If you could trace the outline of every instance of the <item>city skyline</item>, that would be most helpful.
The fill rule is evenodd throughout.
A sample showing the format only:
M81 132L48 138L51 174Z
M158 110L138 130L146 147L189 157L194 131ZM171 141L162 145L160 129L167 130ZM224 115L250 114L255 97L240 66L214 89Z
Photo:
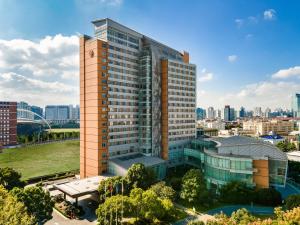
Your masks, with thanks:
M228 104L235 108L242 106L251 109L257 106L264 108L269 107L273 110L278 107L291 109L291 95L300 91L299 79L300 75L300 68L297 60L300 55L300 47L296 40L300 31L297 16L300 4L295 1L287 6L284 2L273 1L266 3L255 1L250 4L244 2L200 1L191 5L179 1L172 3L171 9L176 10L180 9L181 13L175 17L171 13L166 16L164 12L171 6L168 1L161 3L158 10L155 3L150 1L104 0L76 0L62 3L58 1L34 1L21 2L0 0L0 25L5 32L0 32L0 96L2 100L19 101L24 101L43 107L48 104L79 104L79 50L78 31L89 34L93 33L92 29L86 25L95 19L109 17L122 22L130 28L140 31L151 37L178 49L188 51L191 55L191 62L197 65L197 106L205 108L212 106L216 108L222 108ZM25 17L27 23L21 23ZM127 15L136 15L131 17Z

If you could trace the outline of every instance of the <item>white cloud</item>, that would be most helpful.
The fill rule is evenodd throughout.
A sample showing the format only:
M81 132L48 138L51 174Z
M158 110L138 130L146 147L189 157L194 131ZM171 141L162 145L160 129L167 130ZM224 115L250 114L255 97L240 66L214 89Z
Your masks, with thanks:
M281 79L285 79L294 77L299 78L300 78L300 66L294 66L296 67L291 67L287 69L282 69L272 75L272 78Z
M238 58L237 55L229 55L228 57L228 61L231 63L235 62L237 59Z
M265 20L274 20L276 17L276 11L273 9L269 9L265 11L264 11L263 15Z
M79 89L79 41L77 36L64 36L59 34L54 36L48 36L42 39L33 41L24 39L0 40L0 99L4 99L29 101L30 104L51 104L60 103L69 104L79 103L77 90Z
M235 22L238 28L242 27L244 23L244 20L242 19L235 19Z
M266 81L262 81L262 82L250 84L245 86L235 93L231 92L219 98L221 105L229 104L237 107L244 106L249 109L253 108L258 104L264 108L267 107L275 108L280 107L290 108L290 100L291 102L290 96L294 93L300 91L300 83L290 82L291 81L282 82Z
M212 80L214 75L212 74L214 73L208 72L207 71L204 67L201 71L201 75L198 79L198 82L206 82Z
M29 78L25 76L11 72L9 73L4 73L0 74L0 97L2 100L17 101L27 101L32 104L38 104L42 106L46 104L59 104L57 103L66 104L73 104L78 103L79 92L79 88L71 85L68 85L64 83L55 81L56 82L47 82L37 79Z
M74 73L74 77L78 77L78 69L79 65L78 52L78 40L77 36L63 36L59 34L53 37L48 36L36 42L22 39L15 39L7 41L5 40L0 40L0 52L2 53L0 56L0 65L7 71L17 71L21 73L30 73L35 76L59 76L63 78L66 74Z

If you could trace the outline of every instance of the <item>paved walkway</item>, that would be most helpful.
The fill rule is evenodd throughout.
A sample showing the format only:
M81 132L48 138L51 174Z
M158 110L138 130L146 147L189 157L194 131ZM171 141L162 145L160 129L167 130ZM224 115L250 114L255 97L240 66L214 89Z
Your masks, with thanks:
M175 204L176 207L181 209L185 211L189 216L182 220L178 221L172 224L175 225L186 225L191 221L195 221L193 220L199 221L203 221L205 223L209 220L211 220L215 218L211 215L199 213L194 212L194 211L187 208L181 205L177 204Z

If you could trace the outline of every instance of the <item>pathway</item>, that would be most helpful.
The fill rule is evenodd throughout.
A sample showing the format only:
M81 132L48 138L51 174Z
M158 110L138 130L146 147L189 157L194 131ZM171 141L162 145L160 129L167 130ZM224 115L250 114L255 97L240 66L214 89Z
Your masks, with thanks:
M215 219L214 218L213 216L208 214L198 213L183 206L176 203L175 204L176 207L181 209L185 211L189 216L182 220L178 221L172 224L175 225L186 225L191 221L195 221L193 220L199 221L203 221L205 223L209 220Z

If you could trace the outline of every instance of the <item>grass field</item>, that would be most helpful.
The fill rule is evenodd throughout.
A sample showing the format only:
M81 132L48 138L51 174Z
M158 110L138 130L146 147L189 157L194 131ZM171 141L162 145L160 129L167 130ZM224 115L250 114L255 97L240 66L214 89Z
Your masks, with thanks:
M79 169L79 141L66 141L60 142L26 147L11 149L5 149L0 155L0 167L11 167L18 171L22 173L22 179L24 180L35 177L40 176Z
M58 128L53 128L55 129L51 129L51 132L55 133L62 132L78 132L81 130L78 128L60 128L62 129ZM48 129L47 131L49 131Z

